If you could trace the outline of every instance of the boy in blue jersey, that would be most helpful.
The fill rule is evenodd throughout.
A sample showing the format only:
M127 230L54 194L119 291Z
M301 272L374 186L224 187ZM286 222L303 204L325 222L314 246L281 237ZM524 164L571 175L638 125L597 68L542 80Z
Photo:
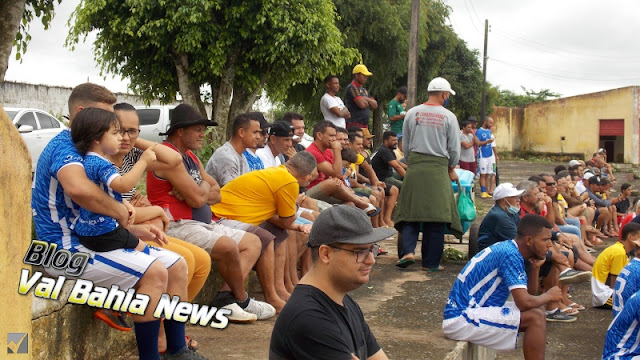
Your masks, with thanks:
M458 276L450 294L444 312L443 331L449 339L470 342L497 350L507 350L515 348L519 330L525 333L523 347L525 359L544 359L546 317L540 307L548 303L562 300L562 291L556 286L536 297L539 280L538 275L539 269L552 245L551 238L551 224L540 215L526 215L521 220L514 240L500 242L485 249L472 258ZM525 271L524 261L530 262L529 277ZM515 303L506 301L511 293Z
M489 176L494 174L494 169L495 159L492 146L493 141L491 128L493 125L493 118L487 117L484 121L482 127L476 130L476 136L478 140L478 168L480 175L481 197L484 198L491 198L491 195L486 191L489 186Z
M623 309L627 300L640 289L640 247L640 224L633 222L631 222L623 226L621 233L624 238L631 237L633 242L636 246L633 252L635 256L622 270L617 277L615 281L614 290L612 297L613 303L612 307L613 311L613 316L616 317Z
M640 357L640 327L636 325L640 322L640 297L639 292L635 292L628 300L626 304L619 314L613 319L607 331L602 358L603 360L634 359Z

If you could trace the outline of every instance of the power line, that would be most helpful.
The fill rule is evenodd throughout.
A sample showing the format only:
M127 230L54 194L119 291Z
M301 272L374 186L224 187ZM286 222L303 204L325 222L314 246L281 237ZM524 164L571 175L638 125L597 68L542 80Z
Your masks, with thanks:
M624 77L618 78L597 79L580 77L570 76L559 74L546 72L545 69L537 68L525 65L511 63L509 62L494 58L491 58L491 60L513 67L517 68L549 77L554 78L560 78L565 79L586 81L609 82L632 81L640 81L640 74L634 74L630 76L625 75Z
M469 9L469 7L467 3L467 0L463 0L469 17L471 21L470 21L474 28L477 32L481 32L480 31L477 27Z

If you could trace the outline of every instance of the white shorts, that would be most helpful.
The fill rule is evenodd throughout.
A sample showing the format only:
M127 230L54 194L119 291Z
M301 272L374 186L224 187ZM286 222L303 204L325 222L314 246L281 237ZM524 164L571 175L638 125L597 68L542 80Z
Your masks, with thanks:
M237 245L245 235L247 231L232 228L218 224L213 222L209 224L194 220L184 220L170 221L166 233L168 235L186 241L203 249L210 254L217 240L222 236L226 236L232 238Z
M313 211L313 210L301 207L299 207L296 212L296 216L299 217L304 212L312 213Z
M516 346L520 321L520 311L517 307L514 302L506 302L503 307L483 307L467 309L464 311L463 315L443 321L443 331L448 338L459 341L466 341L493 349L498 350L513 350Z
M183 257L171 251L147 245L144 251L140 252L134 249L119 249L106 252L94 252L81 245L76 248L80 252L88 253L91 257L83 273L76 278L92 281L94 285L108 288L112 285L118 285L120 289L125 290L134 287L143 276L154 261L158 260L168 269L179 260ZM69 279L74 279L62 270L58 270L50 267L44 269L49 275L56 276L64 275Z
M478 158L478 165L479 173L482 174L494 174L495 157L493 156L492 156L488 158Z

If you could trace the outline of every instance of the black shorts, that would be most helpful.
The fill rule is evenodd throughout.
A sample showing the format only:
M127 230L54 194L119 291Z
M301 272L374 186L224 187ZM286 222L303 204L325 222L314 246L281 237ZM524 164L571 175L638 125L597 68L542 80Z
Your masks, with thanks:
M115 230L96 236L78 236L80 243L87 248L93 251L100 252L106 252L119 249L133 249L138 245L139 239L125 228L118 226Z

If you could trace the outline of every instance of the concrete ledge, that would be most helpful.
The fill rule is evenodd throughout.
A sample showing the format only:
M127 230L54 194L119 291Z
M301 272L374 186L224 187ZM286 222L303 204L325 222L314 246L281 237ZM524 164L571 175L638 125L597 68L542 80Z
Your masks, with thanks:
M462 341L458 341L455 347L452 351L448 353L444 360L492 360L496 359L496 351L491 349L486 348L478 345Z

